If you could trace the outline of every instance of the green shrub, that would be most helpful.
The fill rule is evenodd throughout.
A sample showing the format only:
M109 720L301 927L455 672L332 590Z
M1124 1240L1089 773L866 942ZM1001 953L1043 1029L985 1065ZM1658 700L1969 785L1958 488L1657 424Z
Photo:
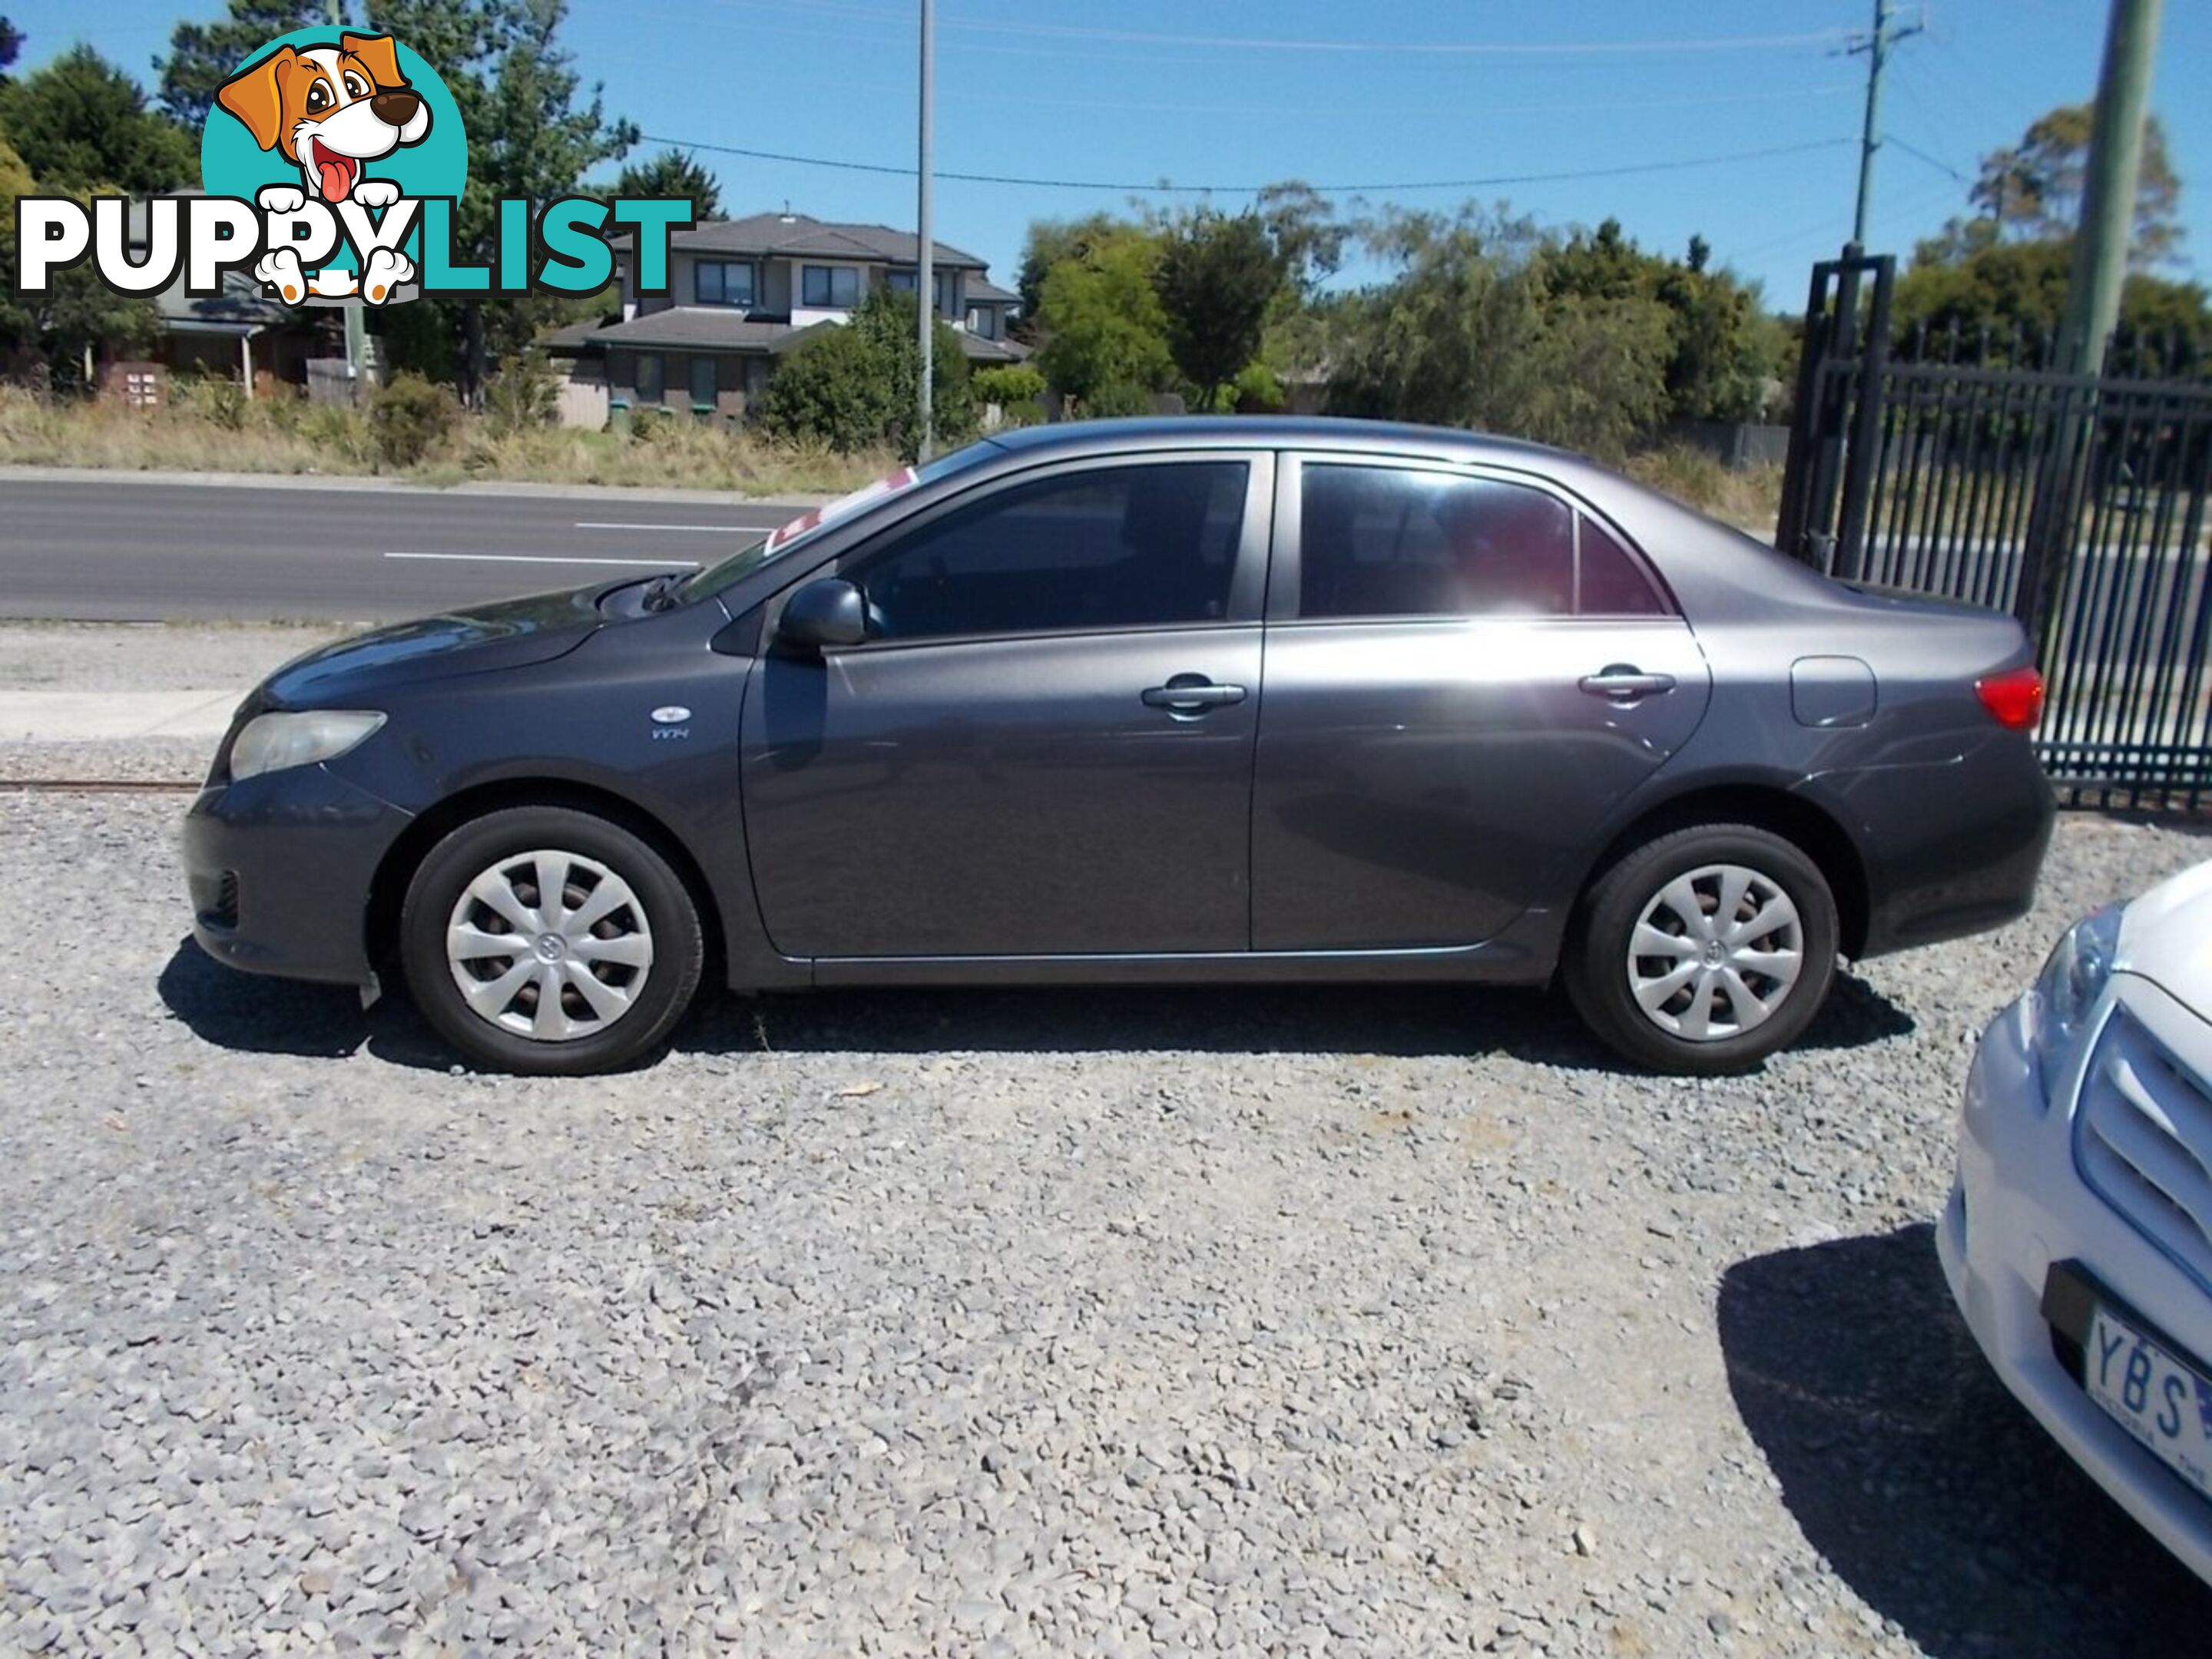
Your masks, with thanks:
M849 327L826 327L796 348L778 368L760 404L759 423L770 436L791 442L816 442L843 453L881 444L898 413L893 407L890 380L871 340Z
M197 373L177 377L171 385L170 401L185 412L198 416L225 430L236 431L244 428L250 403L244 383L232 378Z
M549 359L542 349L532 347L511 357L486 384L484 403L485 422L493 437L504 437L553 424L558 410L558 396Z
M886 291L870 295L846 325L816 328L779 366L758 408L758 423L769 435L787 443L818 446L845 454L888 447L910 458L915 452L919 378L918 311L913 296ZM933 434L941 447L956 447L975 436L978 411L969 365L957 333L939 321L933 336L932 386Z
M377 459L386 467L402 470L420 464L447 441L459 418L459 410L449 391L410 371L400 373L370 395L368 422Z
M298 434L317 453L333 455L356 467L373 462L376 450L362 412L347 405L307 403L298 418Z
M1002 408L1042 398L1047 388L1042 373L1026 362L981 368L975 372L971 382L974 393L979 402L1000 404Z
M1089 397L1079 400L1075 411L1079 419L1110 418L1151 415L1156 412L1155 393L1141 383L1127 381L1109 381L1098 386Z
M1231 407L1238 413L1278 413L1284 409L1288 400L1273 370L1264 362L1254 361L1237 375L1232 387Z

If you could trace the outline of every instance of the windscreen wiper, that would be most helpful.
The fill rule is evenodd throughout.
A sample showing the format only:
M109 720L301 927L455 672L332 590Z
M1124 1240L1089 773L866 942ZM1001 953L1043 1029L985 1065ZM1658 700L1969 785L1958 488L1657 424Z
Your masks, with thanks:
M670 572L653 579L647 587L641 599L641 609L648 612L657 612L673 608L679 603L674 590L692 574L687 570Z

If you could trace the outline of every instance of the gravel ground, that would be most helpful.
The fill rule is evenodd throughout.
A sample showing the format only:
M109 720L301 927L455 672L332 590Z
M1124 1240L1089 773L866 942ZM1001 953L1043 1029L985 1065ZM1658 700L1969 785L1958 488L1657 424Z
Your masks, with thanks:
M2212 852L2202 836L2080 816L2063 822L2037 915L1998 935L1871 963L1847 979L1805 1047L1752 1078L1709 1085L1621 1075L1547 998L1407 988L852 994L708 1003L658 1066L611 1080L517 1080L459 1074L404 1003L234 977L184 945L173 799L0 794L0 1651L96 1653L1271 1653L2075 1656L2166 1651L2212 1626L2212 1601L2060 1457L1990 1377L1950 1310L1931 1249L1968 1043L2069 918Z

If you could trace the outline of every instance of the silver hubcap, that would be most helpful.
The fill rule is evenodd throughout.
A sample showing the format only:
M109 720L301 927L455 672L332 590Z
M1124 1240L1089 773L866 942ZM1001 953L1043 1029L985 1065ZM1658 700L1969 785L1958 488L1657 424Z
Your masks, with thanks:
M1671 879L1647 904L1632 933L1626 963L1630 990L1648 1018L1668 1033L1693 1042L1713 1042L1737 1036L1765 1023L1785 1002L1801 975L1803 961L1802 925L1796 907L1776 882L1755 871L1735 865L1711 865Z
M653 960L653 941L643 908L628 883L602 864L571 853L548 849L516 854L483 870L465 889L449 916L446 949L452 977L465 1002L479 1018L512 1033L541 1042L566 1042L597 1035L628 1014L645 987Z

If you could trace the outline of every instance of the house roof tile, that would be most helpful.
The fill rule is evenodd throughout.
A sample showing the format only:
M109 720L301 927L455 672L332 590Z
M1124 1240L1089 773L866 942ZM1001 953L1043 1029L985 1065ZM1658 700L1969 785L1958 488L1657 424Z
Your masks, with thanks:
M709 221L671 237L671 246L688 252L830 258L870 263L905 264L915 263L919 240L914 233L880 225L823 222L805 216L765 213L737 219ZM939 264L982 270L988 262L956 247L933 240L933 259Z

